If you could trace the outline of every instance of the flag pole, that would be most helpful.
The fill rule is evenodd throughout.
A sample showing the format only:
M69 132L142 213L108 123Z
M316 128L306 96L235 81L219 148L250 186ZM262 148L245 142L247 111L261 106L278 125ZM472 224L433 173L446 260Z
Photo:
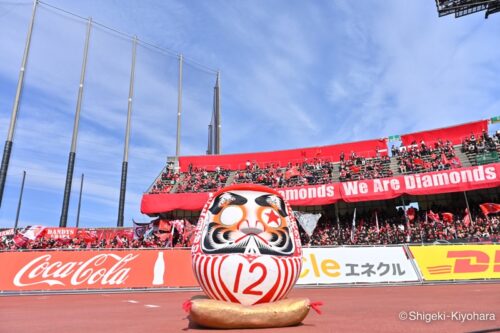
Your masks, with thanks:
M335 202L335 211L337 226L338 230L338 234L339 242L341 241L341 233L339 217L338 205L338 201L336 204Z
M472 215L469 205L467 196L466 191L463 191L467 209L469 216L471 224L474 224L473 221Z
M356 220L356 206L354 210L352 225L351 230L351 242L355 241L354 240L354 236Z
M79 226L80 215L81 205L82 194L84 179L84 175L82 172L81 181L79 194L79 198L77 211L76 228L80 227Z
M13 107L6 141L5 143L2 161L0 168L0 207L1 205L4 191L9 163L12 149L14 133L20 101L23 89L24 79L27 64L35 19L38 0L34 0L31 19L29 26L22 60L21 64Z
M17 230L20 213L24 188L26 175L26 171L23 171L23 175L19 198L15 221L14 230Z
M408 231L410 228L409 219L408 219L406 207L405 202L403 196L401 196L402 204L403 204L403 208L406 224Z

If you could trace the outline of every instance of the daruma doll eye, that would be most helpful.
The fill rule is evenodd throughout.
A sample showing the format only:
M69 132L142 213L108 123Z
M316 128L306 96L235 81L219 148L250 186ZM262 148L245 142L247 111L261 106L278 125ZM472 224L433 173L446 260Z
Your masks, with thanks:
M271 208L267 208L262 211L261 220L269 226L273 228L277 228L281 226L281 218L279 214L275 209Z
M221 214L220 215L220 222L224 225L228 226L233 225L240 222L243 219L244 215L243 210L240 206L236 206L232 205L233 206L228 206L222 210Z

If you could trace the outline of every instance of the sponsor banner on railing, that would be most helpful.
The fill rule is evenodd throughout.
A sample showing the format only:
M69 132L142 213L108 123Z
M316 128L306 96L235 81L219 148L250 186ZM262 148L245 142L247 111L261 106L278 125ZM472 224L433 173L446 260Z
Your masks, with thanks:
M88 251L45 251L23 252L0 252L0 291L55 290L110 289L170 287L188 287L197 286L191 267L191 255L190 250L139 250L107 251L86 250Z
M428 281L445 280L460 280L483 279L500 279L500 245L432 245L430 246L411 246L409 247L415 259L424 279Z
M367 283L396 282L419 281L416 273L405 253L403 247L372 247L368 248L360 247L356 247L340 248L303 248L303 268L297 284L327 284L350 283Z

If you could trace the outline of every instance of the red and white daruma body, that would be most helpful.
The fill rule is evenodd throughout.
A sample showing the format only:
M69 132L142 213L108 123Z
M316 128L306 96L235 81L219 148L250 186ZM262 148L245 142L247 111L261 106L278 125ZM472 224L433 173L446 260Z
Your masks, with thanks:
M279 192L263 186L243 184L224 188L209 199L200 215L192 248L193 270L200 285L206 294L212 299L249 305L272 302L285 298L294 285L301 271L302 263L302 253L300 239L295 218L291 209Z

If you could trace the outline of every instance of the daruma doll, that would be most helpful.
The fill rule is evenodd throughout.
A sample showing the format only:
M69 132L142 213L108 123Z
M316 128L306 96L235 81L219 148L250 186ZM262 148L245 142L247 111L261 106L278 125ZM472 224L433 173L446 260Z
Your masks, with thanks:
M224 188L218 192L208 201L200 215L192 248L192 259L194 273L203 291L212 299L246 305L251 305L274 302L285 298L294 285L300 273L302 265L302 253L300 240L295 218L290 207L285 201L279 192L263 186L242 184Z

